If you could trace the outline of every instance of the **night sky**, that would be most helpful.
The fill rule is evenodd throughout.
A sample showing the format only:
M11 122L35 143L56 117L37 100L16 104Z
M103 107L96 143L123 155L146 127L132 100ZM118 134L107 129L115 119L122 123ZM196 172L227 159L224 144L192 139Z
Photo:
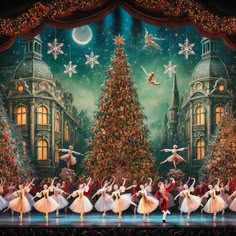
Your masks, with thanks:
M125 39L125 43L124 48L131 71L131 77L138 91L139 100L144 109L144 113L148 118L147 122L153 139L155 137L164 119L164 112L166 111L171 100L171 94L173 83L173 77L169 79L168 74L164 74L164 65L168 65L169 59L176 67L178 88L181 96L184 90L189 88L190 83L193 70L201 58L201 42L202 36L197 33L192 26L177 28L158 27L135 19L123 10L119 9L100 21L89 25L92 31L92 38L90 42L85 45L81 45L75 42L72 38L72 29L56 29L47 25L40 35L43 42L43 59L51 69L54 78L60 80L65 91L71 91L74 97L74 104L78 111L82 110L86 110L90 118L93 119L93 114L98 108L96 104L101 93L100 86L107 77L107 71L110 65L110 60L113 54L115 48L113 38L120 33ZM23 52L24 44L22 38L18 38L13 46L6 51L0 53L0 67L17 65L23 58ZM231 65L235 64L235 55L220 39L220 57L227 65ZM49 48L47 44L53 42L55 35L59 43L64 43L62 49L65 53L59 56L55 61L52 54L47 54ZM184 55L179 55L180 48L178 43L184 43L187 36L190 43L195 43L193 50L196 55L190 55L187 61ZM145 46L144 33L145 35L145 28L156 37L165 39L157 42L160 46L161 50L149 46ZM156 80L162 84L159 88L151 85L146 82L145 75L140 66L142 65L149 72L154 72L156 76ZM70 77L64 73L64 65L69 63L70 59L73 65L77 65L76 70L78 72ZM90 65L85 63L87 59L85 55L89 55L92 52L100 57L97 58L99 64L95 64L92 70Z

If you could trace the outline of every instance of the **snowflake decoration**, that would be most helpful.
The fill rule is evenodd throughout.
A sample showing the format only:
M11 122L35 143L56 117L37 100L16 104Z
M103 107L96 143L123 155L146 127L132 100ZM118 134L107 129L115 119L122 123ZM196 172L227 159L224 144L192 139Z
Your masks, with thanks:
M94 55L93 51L92 53L91 51L90 55L85 55L87 59L88 60L84 63L86 64L90 64L91 69L93 69L93 68L95 64L99 64L98 60L97 60L99 56L100 55Z
M187 60L189 56L189 55L193 54L191 55L195 54L195 53L192 48L193 48L195 44L194 43L190 44L189 45L189 40L186 38L184 43L182 44L180 43L178 44L181 49L179 52L179 54L183 54L185 55L185 59Z
M64 65L65 68L64 73L67 74L68 72L69 77L73 76L71 75L77 73L76 69L77 65L72 65L72 60L71 62L70 60L68 65Z
M56 60L59 54L64 54L63 50L62 49L62 48L64 44L65 43L58 43L57 38L54 38L54 39L53 43L48 43L49 49L47 53L47 54L51 54L53 55L55 60Z
M169 61L168 65L164 65L165 69L164 73L166 74L167 73L170 79L171 77L172 79L172 74L175 74L177 72L175 71L176 65L172 65L172 63L173 62Z
M121 46L121 45L125 44L124 41L125 40L124 37L119 34L119 35L114 37L116 38L112 40L114 40L114 44L117 46Z

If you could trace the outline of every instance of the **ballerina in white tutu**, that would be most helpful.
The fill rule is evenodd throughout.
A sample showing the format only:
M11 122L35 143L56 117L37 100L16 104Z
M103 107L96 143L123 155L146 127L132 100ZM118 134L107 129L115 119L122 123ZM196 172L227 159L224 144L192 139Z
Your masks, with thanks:
M229 204L229 209L232 211L236 212L236 189L228 198L229 202L232 198L234 198L230 205Z
M114 191L112 192L111 196L108 197L107 200L114 197L115 199L114 204L113 202L112 210L114 213L118 213L118 219L120 220L122 217L122 212L129 208L130 205L132 204L136 206L136 204L132 202L131 197L131 193L124 194L120 194L123 193L127 190L131 189L132 188L137 185L132 185L126 188L125 185L127 179L123 178L123 183L121 187L119 187L116 183L113 187Z
M46 184L43 185L43 189L41 192L37 192L34 198L36 197L41 198L36 202L34 204L34 208L38 211L44 213L45 213L45 218L47 222L48 220L48 213L55 211L60 207L56 200L50 196L49 197L49 192L52 192L53 190L54 180L58 178L56 176L52 181L51 185L48 188L48 185Z
M79 155L83 156L84 155L80 153L73 150L75 148L71 145L70 144L69 149L59 149L58 152L66 152L68 153L60 157L60 160L62 160L66 162L68 170L70 167L70 165L75 165L77 161L76 162L76 157L72 156L74 155L72 154Z
M55 185L57 186L53 186L53 195L51 196L59 205L58 209L56 210L56 214L57 218L59 215L59 211L60 209L64 209L69 203L65 197L64 198L63 193L64 195L68 195L69 197L69 194L63 190L61 188L61 183L59 182Z
M140 188L141 190L134 194L137 196L141 196L141 198L138 205L137 210L138 213L143 214L143 219L146 219L147 215L152 212L157 208L159 204L159 200L158 200L152 196L149 196L148 194L148 190L152 184L152 180L151 178L147 178L149 179L149 183L145 188L144 185L140 185Z
M177 145L173 145L173 149L164 149L160 151L168 152L172 152L172 155L170 156L165 160L160 163L161 164L168 162L173 162L174 168L176 169L177 164L181 162L186 162L186 161L183 157L176 153L179 151L183 151L189 149L185 147L181 148L177 148L179 147Z
M201 199L199 196L191 195L191 191L192 193L194 191L195 179L196 178L191 178L193 181L192 185L189 188L187 184L184 184L183 186L184 190L183 190L175 197L175 201L178 197L182 197L183 199L179 209L180 209L181 212L187 213L187 217L186 218L188 222L190 220L190 216L191 212L192 212L198 209L201 204Z
M9 202L9 208L16 212L20 213L20 222L22 222L23 217L23 213L26 213L30 211L31 210L31 206L29 201L25 195L25 193L30 191L30 188L33 183L34 179L32 179L32 180L29 184L25 186L21 184L19 186L19 190L13 192L12 194L15 198ZM10 195L9 197L11 197Z
M225 209L226 205L226 204L222 198L220 196L216 195L216 191L217 185L213 188L212 184L208 185L208 189L209 189L201 198L201 199L210 197L206 203L202 210L208 213L213 213L213 221L217 220L216 219L216 216L217 212L223 211ZM217 178L218 182L220 181Z
M220 193L219 196L223 198L223 199L227 205L227 208L231 203L232 202L230 198L229 200L229 194L226 192L229 192L229 184L230 180L229 179L227 183L225 186L223 182L220 183L220 185L219 189ZM222 211L222 214L224 214L224 211Z
M0 177L0 211L1 211L8 206L8 202L5 200L6 199L1 196L1 195L4 191L4 188L3 188L6 181L6 179L2 180Z
M73 212L80 213L80 217L82 221L83 218L85 213L90 212L93 208L93 206L89 199L84 195L84 192L88 192L89 191L89 187L91 180L91 178L89 178L89 180L87 184L80 184L78 190L71 192L73 193L69 195L67 199L69 199L72 195L72 197L76 197L76 198L71 204L69 207Z
M102 188L97 191L92 197L92 199L97 195L101 195L97 201L95 202L94 206L98 212L103 212L103 217L105 217L107 211L108 211L112 209L112 205L114 204L114 200L111 198L108 199L109 195L108 196L107 192L110 192L115 181L115 177L113 177L113 179L112 183L107 181L106 180Z

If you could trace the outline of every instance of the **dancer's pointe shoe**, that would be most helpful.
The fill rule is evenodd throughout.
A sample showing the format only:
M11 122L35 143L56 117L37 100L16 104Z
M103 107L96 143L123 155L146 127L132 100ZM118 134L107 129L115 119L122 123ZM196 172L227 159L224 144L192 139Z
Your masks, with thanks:
M190 220L190 216L187 216L186 219L188 222Z
M121 220L122 218L122 216L118 216L118 219Z
M103 217L107 216L106 215L105 211L103 214Z
M169 210L166 211L167 214L171 214Z

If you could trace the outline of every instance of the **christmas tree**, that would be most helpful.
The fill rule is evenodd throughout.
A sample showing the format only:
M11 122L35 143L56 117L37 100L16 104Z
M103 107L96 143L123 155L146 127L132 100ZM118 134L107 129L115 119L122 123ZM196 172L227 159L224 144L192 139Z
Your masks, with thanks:
M200 175L202 180L212 179L216 178L220 178L222 182L226 183L230 178L234 178L236 175L236 119L227 108L226 111L221 118L221 121L218 126L216 132L214 136L214 140L210 144L202 167L200 170Z
M95 116L95 123L92 129L92 136L89 142L89 150L83 164L88 175L96 179L101 179L113 175L119 179L123 177L132 178L139 178L143 176L152 176L156 174L155 169L155 162L152 156L152 150L151 145L148 139L148 129L144 122L145 116L138 100L138 96L137 91L133 84L130 77L131 75L124 50L122 46L124 43L124 38L119 35L114 38L116 48L108 71L108 77L102 87L102 93L99 99L98 105L99 109Z
M7 182L16 181L20 177L23 179L30 178L34 174L31 166L27 157L27 152L25 144L16 129L13 123L9 122L3 104L1 97L0 98L0 174L1 178L6 178Z

